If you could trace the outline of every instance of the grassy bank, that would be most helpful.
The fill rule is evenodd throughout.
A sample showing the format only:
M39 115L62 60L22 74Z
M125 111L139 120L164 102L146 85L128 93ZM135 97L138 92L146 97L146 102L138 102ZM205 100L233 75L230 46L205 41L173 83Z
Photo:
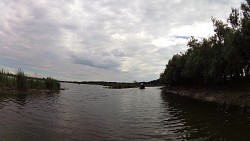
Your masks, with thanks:
M44 78L39 78L29 77L24 74L25 73L20 70L18 70L16 74L11 74L13 73L6 72L2 69L0 73L0 90L3 91L13 91L13 92L18 91L22 91L41 90L51 90L49 91L56 90L60 90L60 82L50 77Z

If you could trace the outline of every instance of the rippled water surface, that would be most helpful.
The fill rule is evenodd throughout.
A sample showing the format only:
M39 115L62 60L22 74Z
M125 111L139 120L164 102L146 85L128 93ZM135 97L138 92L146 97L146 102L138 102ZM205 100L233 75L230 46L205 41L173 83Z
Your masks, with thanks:
M17 140L34 141L44 140L49 141L61 140L65 141L78 140L112 140L116 141L123 140L217 140L250 140L250 111L247 109L242 109L192 101L162 93L159 88L146 88L145 90L135 89L125 89L119 90L105 89L101 86L87 85L62 84L70 89L59 93L10 95L4 94L0 96L0 141L13 141Z

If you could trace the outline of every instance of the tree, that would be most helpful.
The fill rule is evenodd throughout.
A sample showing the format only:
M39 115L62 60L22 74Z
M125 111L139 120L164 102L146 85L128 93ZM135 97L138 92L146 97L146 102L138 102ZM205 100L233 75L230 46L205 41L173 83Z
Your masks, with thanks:
M246 79L250 79L250 22L250 0L246 0L246 2L241 4L241 10L233 8L229 16L227 23L223 23L221 20L217 20L212 18L215 34L208 38L204 38L203 40L199 40L193 37L192 36L187 44L189 48L184 54L177 54L172 57L169 61L164 71L160 76L160 80L166 84L177 85L197 84L202 85L225 83L232 81Z

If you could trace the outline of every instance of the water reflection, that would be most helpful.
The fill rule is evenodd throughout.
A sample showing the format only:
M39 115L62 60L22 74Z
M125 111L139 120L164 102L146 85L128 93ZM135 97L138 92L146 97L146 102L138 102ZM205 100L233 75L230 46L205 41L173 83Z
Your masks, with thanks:
M27 94L17 94L15 100L19 105L24 106L26 103Z
M52 126L53 128L53 122L56 121L56 111L53 105L53 101L58 98L58 94L54 93L45 93L41 94L35 93L31 94L23 93L22 94L18 93L19 94L0 94L0 126L1 124L0 131L0 140L8 140L12 141L17 140L42 140L44 135L46 136L46 139L53 139L57 135L49 131Z
M179 120L184 124L182 129L177 130L178 133L185 133L185 135L182 135L182 139L193 140L193 139L200 140L250 140L250 134L249 136L250 126L250 111L248 110L235 107L228 107L214 104L210 103L198 102L194 100L184 98L170 94L166 93L162 93L161 96L164 102L166 109L169 113L171 115Z

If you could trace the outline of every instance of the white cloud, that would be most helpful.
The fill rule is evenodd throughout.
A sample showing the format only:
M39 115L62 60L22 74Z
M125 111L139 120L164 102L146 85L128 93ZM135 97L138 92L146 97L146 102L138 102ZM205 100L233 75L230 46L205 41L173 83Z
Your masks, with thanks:
M195 23L191 25L184 25L177 28L173 28L170 32L170 35L175 36L188 36L201 37L205 38L204 37L212 36L214 33L213 26L212 22L204 23L202 23L198 22L200 23Z
M190 37L190 33L189 35L183 34L179 34L177 33L176 35L172 35L167 37L163 37L152 40L152 44L158 47L169 47L173 46L180 45L180 44L185 45ZM178 36L178 35L182 35L183 36Z

